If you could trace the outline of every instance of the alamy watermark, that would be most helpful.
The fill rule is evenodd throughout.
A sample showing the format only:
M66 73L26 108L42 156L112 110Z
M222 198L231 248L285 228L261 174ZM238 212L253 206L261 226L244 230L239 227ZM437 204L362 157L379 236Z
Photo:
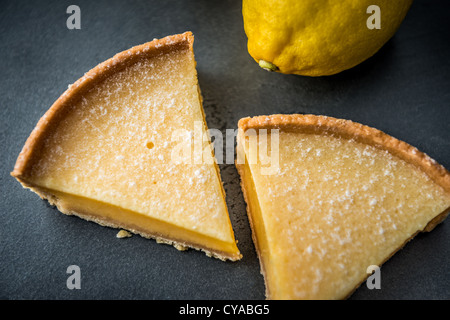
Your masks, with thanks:
M71 265L67 267L66 273L71 275L66 279L66 287L71 290L76 289L81 289L81 270L79 266L75 265Z
M376 265L371 265L366 269L366 273L371 275L367 278L366 283L367 288L372 290L373 289L381 289L381 274L380 267Z
M67 274L70 274L66 281L66 287L71 290L76 289L81 289L81 268L77 265L69 265L66 271ZM381 289L381 274L380 267L376 265L371 265L367 267L366 272L367 274L371 274L366 281L366 285L368 289Z
M77 5L71 5L66 8L66 13L71 15L66 19L66 27L71 30L74 29L81 29L81 8ZM377 5L371 5L366 8L366 13L370 15L366 21L367 28L371 30L376 29L381 29L381 8Z
M66 19L66 27L71 30L74 29L81 29L81 10L79 6L75 5L71 5L67 7L66 12L66 13L71 15Z
M368 18L366 22L366 24L367 28L371 30L376 29L381 29L381 11L379 6L377 5L369 5L366 11L367 14L371 14Z
M193 130L181 129L174 130L170 140L176 144L171 150L171 162L175 164L212 164L214 160L218 164L244 164L246 160L250 164L261 164L261 174L266 175L274 174L278 172L279 164L279 129L250 129L239 132L239 129L226 129L224 138L223 132L217 129L211 129L205 130L203 121L194 121ZM242 137L238 143L246 144L238 146L238 150L236 155L235 140L238 134ZM151 150L155 146L155 142L148 142L147 145L151 145ZM210 157L212 152L215 157ZM244 149L248 151L245 154Z

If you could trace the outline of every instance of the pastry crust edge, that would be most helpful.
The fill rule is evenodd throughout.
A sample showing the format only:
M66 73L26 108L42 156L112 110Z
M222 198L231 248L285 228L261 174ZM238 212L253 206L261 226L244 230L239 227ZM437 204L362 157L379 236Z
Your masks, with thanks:
M401 159L414 165L429 176L432 180L443 188L448 193L450 193L450 172L429 156L407 143L391 136L378 129L349 120L342 119L326 116L307 114L276 114L268 116L247 117L239 120L238 128L245 131L249 129L281 129L285 131L303 132L308 133L337 135L347 139L353 139L358 142L374 146L380 149L385 150Z
M131 226L133 225L126 226L112 219L106 219L86 211L74 210L67 207L60 200L57 196L38 187L30 185L25 182L20 182L25 188L29 189L35 193L42 199L48 201L50 205L54 206L62 213L69 216L74 216L97 224L103 227L108 227L120 230L120 229L128 231L147 239L153 239L158 243L162 243L170 245L180 251L184 251L191 249L204 252L208 257L212 257L224 261L239 261L242 257L241 253L235 254L230 254L224 251L215 250L211 250L207 247L194 243L164 236L163 234L157 233L151 233L142 229L137 226Z

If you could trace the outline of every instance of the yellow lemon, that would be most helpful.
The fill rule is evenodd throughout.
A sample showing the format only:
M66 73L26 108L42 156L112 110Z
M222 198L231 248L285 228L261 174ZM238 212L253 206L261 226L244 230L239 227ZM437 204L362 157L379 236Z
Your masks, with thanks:
M405 17L413 1L411 0L243 0L242 9L245 32L248 38L248 50L250 55L265 69L282 73L315 76L332 75L353 67L375 54L394 34Z

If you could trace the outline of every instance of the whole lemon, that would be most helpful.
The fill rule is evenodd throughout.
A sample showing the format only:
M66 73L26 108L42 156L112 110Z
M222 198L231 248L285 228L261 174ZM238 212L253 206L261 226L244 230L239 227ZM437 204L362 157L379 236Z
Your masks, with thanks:
M412 0L243 0L242 9L245 32L248 38L248 50L250 55L265 69L282 73L315 76L331 75L356 66L376 53L396 32L412 4Z

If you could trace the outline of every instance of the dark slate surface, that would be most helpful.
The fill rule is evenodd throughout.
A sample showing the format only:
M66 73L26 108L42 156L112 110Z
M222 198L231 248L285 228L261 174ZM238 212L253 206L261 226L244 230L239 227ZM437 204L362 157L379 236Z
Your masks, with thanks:
M195 34L195 51L206 116L210 128L235 129L240 117L276 113L313 113L349 119L378 128L421 149L446 167L450 167L449 119L450 115L450 23L448 17L450 2L443 0L416 0L397 34L375 56L353 69L332 77L314 78L269 73L259 68L247 53L240 1L75 1L81 9L81 30L67 30L66 25L68 1L0 1L0 130L1 146L0 197L1 227L0 299L264 299L264 286L252 240L237 172L232 163L221 166L233 226L244 258L236 263L219 261L194 250L179 252L172 247L136 236L120 240L115 237L117 231L76 218L63 215L32 193L23 189L9 174L26 139L40 117L67 87L95 65L130 47L161 37L190 30ZM350 299L450 299L450 222L446 221L429 234L420 234L381 268L382 283L381 290L369 290L364 283ZM66 286L68 265L79 265L81 272L81 290L69 290Z

